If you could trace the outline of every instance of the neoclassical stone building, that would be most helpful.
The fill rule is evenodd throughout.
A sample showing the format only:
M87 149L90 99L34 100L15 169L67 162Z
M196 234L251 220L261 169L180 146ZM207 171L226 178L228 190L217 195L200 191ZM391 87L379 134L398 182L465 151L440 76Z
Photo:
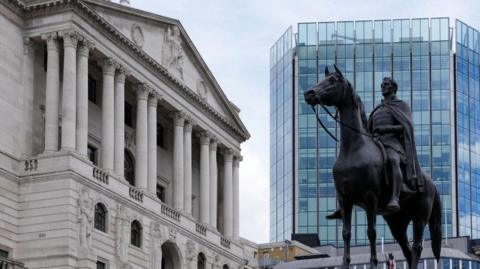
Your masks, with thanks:
M0 7L0 182L0 262L27 268L175 268L255 268L254 245L239 237L239 180L240 144L250 136L239 117L239 110L225 95L178 20L135 9L130 6L102 0L0 0Z

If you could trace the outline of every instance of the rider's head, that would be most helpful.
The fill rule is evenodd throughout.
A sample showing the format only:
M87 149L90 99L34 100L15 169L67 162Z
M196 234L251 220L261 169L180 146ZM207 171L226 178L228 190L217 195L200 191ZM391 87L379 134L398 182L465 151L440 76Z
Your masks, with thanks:
M397 95L396 94L398 87L397 83L393 79L389 77L384 77L381 86L382 94L385 98L386 97L393 95Z

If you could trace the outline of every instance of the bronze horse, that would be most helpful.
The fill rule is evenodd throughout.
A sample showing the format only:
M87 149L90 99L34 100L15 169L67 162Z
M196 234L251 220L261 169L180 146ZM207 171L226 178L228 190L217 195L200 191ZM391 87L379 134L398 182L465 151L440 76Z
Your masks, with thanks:
M312 106L319 105L334 106L338 110L340 129L340 151L337 159L333 167L333 176L343 224L344 255L342 269L348 269L350 262L350 249L352 206L356 205L365 210L368 224L367 233L370 244L370 269L376 269L378 263L376 252L376 214L382 214L391 231L394 238L400 246L410 269L416 269L422 252L423 233L426 225L429 225L433 253L438 262L440 256L442 235L441 226L441 203L439 194L429 175L423 172L425 183L423 192L401 192L400 201L401 210L390 214L382 212L391 195L385 179L384 161L382 156L382 152L372 137L366 130L366 117L361 100L349 82L335 65L335 72L329 73L328 69L325 70L325 78L316 85L304 92L305 102ZM407 227L411 221L413 225L413 246L409 243L407 235Z

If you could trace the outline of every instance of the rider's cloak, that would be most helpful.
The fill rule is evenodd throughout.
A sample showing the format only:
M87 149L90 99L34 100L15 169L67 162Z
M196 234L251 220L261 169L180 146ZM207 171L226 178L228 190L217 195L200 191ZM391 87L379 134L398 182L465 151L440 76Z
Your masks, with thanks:
M407 182L412 182L409 180L414 180L417 191L422 191L424 184L424 180L420 166L417 157L414 135L414 130L411 110L405 102L395 97L388 100L382 100L382 103L371 112L368 123L368 130L373 133L373 123L372 116L379 108L384 107L391 112L393 116L403 127L403 135L401 139L405 150L406 158L406 170Z

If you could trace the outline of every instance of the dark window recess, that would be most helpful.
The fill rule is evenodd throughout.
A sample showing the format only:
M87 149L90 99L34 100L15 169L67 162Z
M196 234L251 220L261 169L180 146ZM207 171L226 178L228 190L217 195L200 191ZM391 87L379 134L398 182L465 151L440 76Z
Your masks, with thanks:
M161 147L165 149L165 144L164 127L162 125L157 123L157 146Z
M125 102L125 124L128 126L133 128L133 117L134 119L133 110L133 106L127 102Z
M0 249L0 257L3 258L8 258L9 254L9 252L5 250Z
M97 203L95 207L94 223L94 227L98 230L103 231L101 232L106 232L107 212L107 211L104 205L100 203Z
M94 147L90 145L88 145L87 150L88 159L94 164L97 165L97 149Z
M125 178L130 185L134 186L134 173L135 169L133 159L130 153L126 150L124 152L124 174Z
M106 264L104 262L98 261L96 263L96 269L106 269Z
M136 220L134 220L131 225L131 243L132 245L140 248L141 247L142 235L142 227L140 223Z
M157 198L161 200L163 202L165 202L165 187L161 186L163 185L157 184L156 191Z
M97 83L95 79L90 76L88 76L88 99L93 103L97 104Z

